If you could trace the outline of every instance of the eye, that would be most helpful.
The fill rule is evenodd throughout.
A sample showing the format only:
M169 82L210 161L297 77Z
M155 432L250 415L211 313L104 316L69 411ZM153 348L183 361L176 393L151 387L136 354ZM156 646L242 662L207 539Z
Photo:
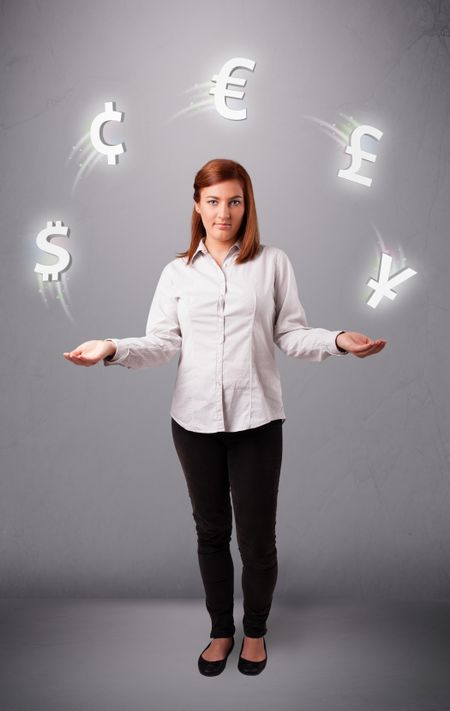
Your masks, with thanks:
M241 200L239 199L235 199L230 202L238 205L241 204ZM217 202L218 201L214 199L211 199L207 200L208 205L209 204L212 204Z

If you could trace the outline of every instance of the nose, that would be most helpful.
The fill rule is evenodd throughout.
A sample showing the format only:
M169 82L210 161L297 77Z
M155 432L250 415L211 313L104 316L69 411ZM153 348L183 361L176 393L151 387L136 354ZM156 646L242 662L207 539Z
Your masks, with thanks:
M225 222L228 218L229 220L230 213L229 206L226 204L221 206L218 212L219 216L219 219L221 219Z

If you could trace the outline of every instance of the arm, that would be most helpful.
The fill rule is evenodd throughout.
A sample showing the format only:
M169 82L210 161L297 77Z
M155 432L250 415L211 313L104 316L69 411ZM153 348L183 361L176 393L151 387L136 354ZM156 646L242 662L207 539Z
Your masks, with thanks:
M170 274L169 265L165 266L160 276L151 305L146 326L146 335L142 337L133 337L120 339L110 338L104 340L112 342L116 348L114 355L103 359L104 366L120 365L133 369L141 369L146 367L159 366L169 361L181 349L182 337L177 312L177 304L174 295L173 283Z
M304 309L299 300L296 279L292 265L288 257L283 250L278 248L276 258L276 272L275 285L276 311L274 327L274 342L287 356L306 359L312 361L322 361L331 355L344 355L348 353L338 347L336 341L337 337L342 331L332 331L322 328L313 328L308 326Z

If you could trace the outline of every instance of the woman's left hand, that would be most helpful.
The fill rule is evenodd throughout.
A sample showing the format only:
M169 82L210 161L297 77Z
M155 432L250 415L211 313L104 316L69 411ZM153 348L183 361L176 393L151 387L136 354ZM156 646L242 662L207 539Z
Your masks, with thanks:
M363 334L356 332L349 332L347 331L337 336L336 342L339 347L360 358L362 358L377 353L383 349L386 344L386 340L380 339L374 340Z

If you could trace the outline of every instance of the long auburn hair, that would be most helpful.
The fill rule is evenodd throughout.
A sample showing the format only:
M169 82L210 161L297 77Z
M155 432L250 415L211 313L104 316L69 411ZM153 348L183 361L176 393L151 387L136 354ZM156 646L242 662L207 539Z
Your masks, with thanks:
M200 189L228 180L238 180L243 190L245 211L236 238L242 237L241 248L235 263L242 263L253 258L258 251L260 244L258 223L252 183L249 175L243 166L233 160L225 159L211 159L196 174L193 185L194 189L193 197L195 202L200 202ZM200 214L193 208L191 222L191 242L189 248L185 251L176 255L178 257L188 257L187 266L191 261L200 241L206 234Z

